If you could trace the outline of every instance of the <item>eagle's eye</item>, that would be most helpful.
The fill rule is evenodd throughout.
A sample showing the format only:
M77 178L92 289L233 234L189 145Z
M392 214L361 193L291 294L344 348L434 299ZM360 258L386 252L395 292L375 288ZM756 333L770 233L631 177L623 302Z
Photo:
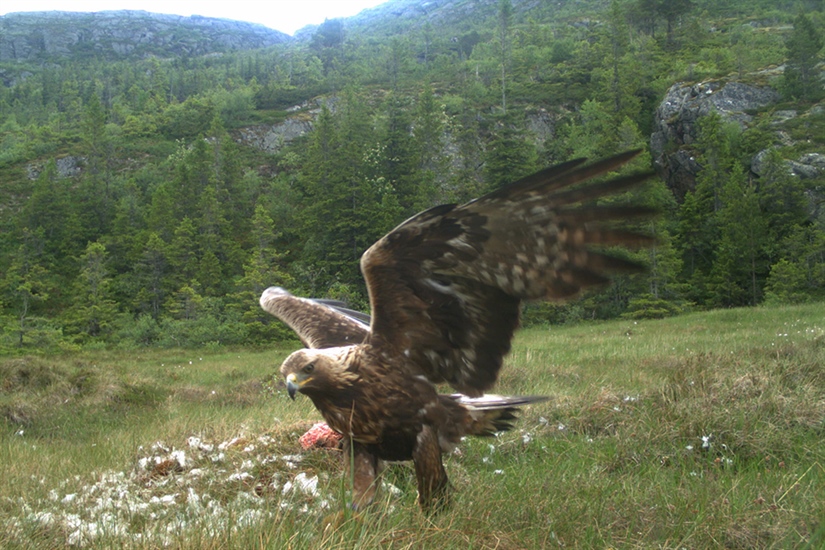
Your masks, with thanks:
M303 372L308 374L312 372L313 371L315 366L315 362L312 362L303 367Z

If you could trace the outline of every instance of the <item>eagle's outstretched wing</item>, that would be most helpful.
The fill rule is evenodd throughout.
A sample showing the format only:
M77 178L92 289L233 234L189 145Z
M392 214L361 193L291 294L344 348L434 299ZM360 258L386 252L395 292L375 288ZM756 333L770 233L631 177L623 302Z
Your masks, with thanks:
M570 298L586 288L608 283L607 272L632 272L642 270L640 265L593 250L592 246L637 245L651 242L647 236L608 227L604 223L652 213L644 207L599 206L595 201L601 197L622 192L651 176L650 172L581 185L576 184L615 169L639 154L635 150L586 166L583 160L572 161L545 170L461 206L441 205L410 218L373 245L362 257L361 266L370 296L372 321L368 342L392 356L408 358L402 364L435 383L447 382L459 392L475 397L493 385L519 321L519 308L521 300Z
M342 303L326 300L318 300L296 297L280 287L270 287L263 292L260 299L260 305L266 311L280 319L296 332L304 346L310 348L323 348L343 346L362 343L369 332L369 315L344 308Z

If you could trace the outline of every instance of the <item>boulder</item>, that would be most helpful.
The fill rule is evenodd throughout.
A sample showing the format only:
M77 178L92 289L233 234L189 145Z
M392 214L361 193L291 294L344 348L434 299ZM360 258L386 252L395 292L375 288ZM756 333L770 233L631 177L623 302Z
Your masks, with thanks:
M695 179L700 167L693 157L690 147L697 140L699 132L698 122L701 118L715 111L725 119L746 127L752 120L751 111L766 107L779 101L780 95L770 87L760 87L738 82L723 82L714 81L695 84L677 83L671 87L655 113L654 131L651 137L651 150L657 170L680 201L695 184Z

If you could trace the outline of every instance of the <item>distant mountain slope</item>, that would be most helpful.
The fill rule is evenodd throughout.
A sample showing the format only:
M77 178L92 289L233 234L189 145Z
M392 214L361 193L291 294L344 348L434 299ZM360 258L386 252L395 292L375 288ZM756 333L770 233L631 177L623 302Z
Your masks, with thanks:
M365 9L356 15L342 19L348 33L378 37L395 36L406 33L423 31L429 24L432 29L447 30L451 32L465 31L499 16L500 0L389 0L372 8ZM513 15L517 21L526 17L535 17L543 20L581 18L602 10L609 2L605 0L558 0L551 2L544 0L511 0ZM310 25L295 32L295 37L300 40L310 39L319 26Z
M119 59L152 55L164 57L175 56L194 56L226 51L258 48L291 41L290 35L256 24L197 16L186 17L125 10L89 13L52 11L44 12L15 13L0 17L0 61L45 61L68 57L102 57L108 59Z

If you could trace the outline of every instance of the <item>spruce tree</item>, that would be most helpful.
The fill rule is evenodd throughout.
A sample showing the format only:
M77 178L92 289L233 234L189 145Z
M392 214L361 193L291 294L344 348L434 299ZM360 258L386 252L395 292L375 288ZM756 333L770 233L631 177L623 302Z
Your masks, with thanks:
M112 298L111 277L107 266L108 254L104 245L100 242L93 242L88 244L80 259L80 272L75 282L73 292L74 302L67 313L67 323L71 330L79 334L82 339L102 337L111 331L117 315L117 304Z
M23 228L21 243L11 258L11 262L0 281L0 296L2 296L2 309L8 316L7 332L14 335L14 345L21 348L28 343L26 338L33 330L34 322L43 311L43 307L56 288L54 278L45 265L43 252L44 238L42 229L33 231Z
M787 63L784 74L786 93L793 98L816 101L825 96L825 91L817 67L823 45L823 38L821 33L806 14L799 14L794 21L793 30L786 41L787 53Z

